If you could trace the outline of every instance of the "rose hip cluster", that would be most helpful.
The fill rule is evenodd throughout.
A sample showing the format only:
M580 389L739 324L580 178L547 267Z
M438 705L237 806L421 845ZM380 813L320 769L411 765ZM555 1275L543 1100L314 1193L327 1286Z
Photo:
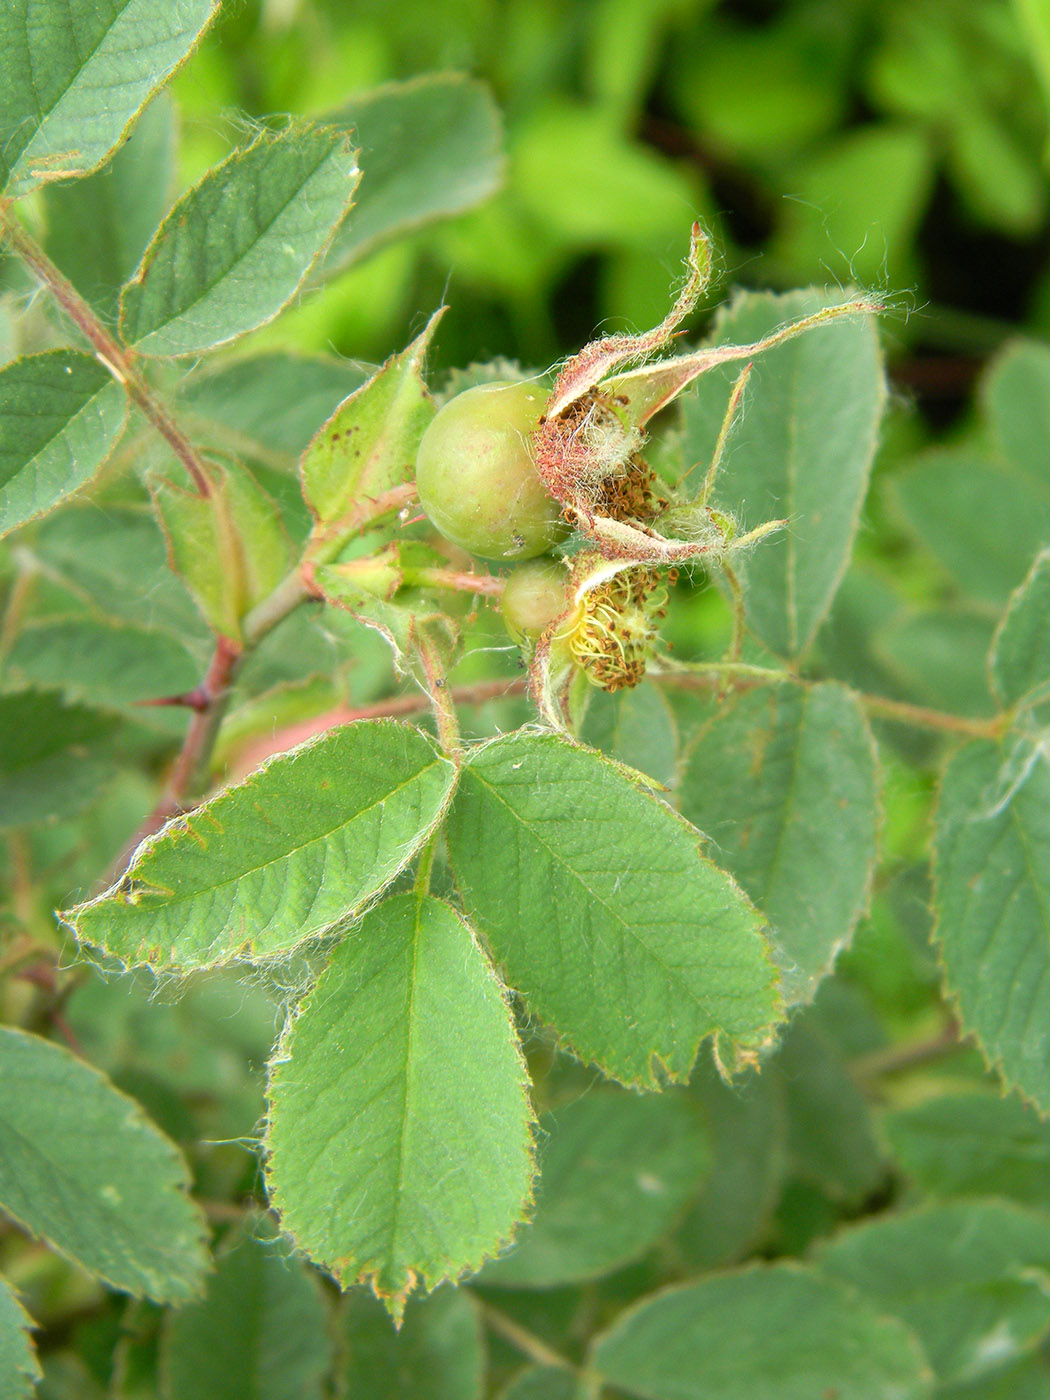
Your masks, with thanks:
M421 441L416 476L420 502L433 525L447 540L481 558L518 565L506 581L501 607L509 629L530 657L530 688L542 714L554 724L565 724L572 684L577 677L611 691L638 684L652 658L677 565L694 560L728 569L729 557L785 523L771 520L744 534L730 515L708 504L722 449L751 366L744 369L731 396L711 465L696 496L677 500L643 457L648 421L708 368L752 357L828 319L879 309L866 298L822 309L748 346L716 345L672 358L652 359L671 339L707 285L711 261L708 241L694 225L686 283L665 320L649 333L596 340L565 363L549 390L535 381L488 383L462 392L440 408Z

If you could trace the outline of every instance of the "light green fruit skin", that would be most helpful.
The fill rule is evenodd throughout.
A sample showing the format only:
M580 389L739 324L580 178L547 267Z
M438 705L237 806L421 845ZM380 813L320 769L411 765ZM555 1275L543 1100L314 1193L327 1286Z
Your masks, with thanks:
M543 412L546 396L543 388L524 382L482 385L464 391L441 408L424 433L417 458L416 479L421 505L440 535L472 554L492 560L525 560L544 553L569 533L558 503L549 494L537 472L529 449L529 438Z
M509 633L519 645L537 639L546 628L567 611L569 574L564 564L559 559L544 557L524 562L509 576L501 598L501 611Z

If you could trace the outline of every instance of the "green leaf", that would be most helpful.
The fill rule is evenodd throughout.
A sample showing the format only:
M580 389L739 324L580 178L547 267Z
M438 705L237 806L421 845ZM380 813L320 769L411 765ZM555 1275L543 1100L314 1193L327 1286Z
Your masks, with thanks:
M424 357L442 311L432 316L422 334L404 351L391 357L364 385L343 402L308 445L300 465L303 492L320 528L344 523L343 534L361 529L354 515L354 507L379 497L395 486L411 480L420 440L435 411L421 373ZM339 530L327 532L334 546L341 537Z
M1027 1351L1050 1329L1050 1298L1047 1286L1050 1263L1050 1217L1004 1202L987 1200L940 1204L905 1215L878 1219L844 1232L819 1251L817 1263L824 1274L856 1289L881 1311L898 1317L916 1332L940 1380L977 1375Z
M35 1324L24 1310L11 1286L0 1275L0 1392L5 1400L29 1400L35 1390L35 1384L42 1376L29 1333Z
M796 657L806 650L828 611L847 564L858 525L886 394L876 329L871 317L841 319L790 341L757 358L749 384L745 410L728 438L716 490L717 498L750 528L770 519L787 518L786 528L764 541L748 559L745 574L748 623L766 645L779 654ZM842 301L842 296L810 290L781 295L748 292L734 299L718 323L713 344L749 343L798 318ZM705 463L710 459L728 400L730 377L718 370L701 376L696 394L683 399L684 449L687 461Z
M913 466L893 480L893 494L910 528L950 574L965 596L999 607L1005 603L1012 589L1019 585L1034 554L1050 541L1050 488L1036 488L1012 466L979 455L972 450L962 447L934 450L919 457Z
M505 1387L498 1392L497 1400L576 1400L579 1394L572 1371L551 1366L530 1366L521 1372Z
M388 899L366 917L357 935L339 945L318 984L289 1023L271 1067L268 1146L270 1190L285 1227L311 1258L331 1271L341 1286L368 1281L396 1319L417 1282L428 1290L473 1270L508 1241L528 1202L532 1169L527 1076L502 988L469 928L441 901L409 894Z
M151 508L145 504L138 509L108 505L104 511L93 505L74 505L52 515L34 528L32 543L25 542L48 576L75 595L79 602L114 619L122 619L150 630L159 629L173 634L194 648L199 645L201 662L213 641L187 591L169 566L163 537Z
M360 162L364 177L352 219L340 227L317 276L329 278L391 239L433 221L473 207L496 191L502 177L501 116L486 86L458 74L425 74L405 82L390 84L360 96L322 118L350 134L361 149Z
M581 731L581 739L619 762L635 769L660 784L670 786L675 780L678 752L678 738L671 709L662 691L649 682L614 694L594 688L590 695Z
M17 1222L114 1288L160 1302L182 1302L198 1293L208 1264L203 1217L185 1193L190 1181L188 1168L173 1144L152 1125L135 1102L117 1091L104 1076L60 1046L11 1028L0 1028L0 1130L5 1146L0 1162L0 1207Z
M1050 1109L1050 1045L1044 1032L1050 1013L1050 790L1050 769L1038 743L1019 739L1011 750L989 741L965 745L949 765L942 784L935 834L935 937L940 946L948 992L957 1003L965 1032L975 1034L986 1057L1008 1081L1045 1111Z
M976 1379L939 1387L936 1393L937 1400L1050 1400L1050 1366L1043 1355L1039 1352L985 1374Z
M353 150L339 131L296 121L279 133L263 133L246 149L235 151L178 201L154 237L135 276L121 295L120 323L123 339L141 353L163 357L193 354L227 342L271 320L289 300L347 212L359 177Z
M774 1400L812 1400L818 1396L841 1396L843 1400L919 1400L929 1395L928 1374L914 1336L897 1320L882 1316L853 1293L823 1279L806 1266L783 1264L722 1275L666 1291L627 1310L592 1346L591 1366L611 1385L645 1400Z
M280 583L294 563L294 552L275 504L247 469L231 458L224 463L206 462L205 469L211 489L207 498L200 495L181 471L179 482L159 475L150 482L154 504L168 541L172 565L196 599L202 614L214 631L240 641L242 618Z
M950 1094L889 1114L883 1127L904 1172L926 1192L939 1197L994 1195L1050 1209L1050 1127L1014 1094L1002 1099L988 1094Z
M409 1299L400 1328L396 1331L387 1312L369 1292L357 1289L344 1300L340 1322L340 1335L345 1341L346 1359L340 1375L344 1395L374 1400L480 1400L484 1392L485 1362L484 1341L479 1319L468 1292L444 1286L426 1298Z
M125 391L93 356L70 350L55 350L19 359L0 369L0 536L44 513L92 479L111 452L124 427L129 407Z
M1045 450L1050 428L1050 348L1037 342L1015 341L1004 349L991 364L981 383L982 404L994 438L1003 457L1040 496L1045 504L1050 498L1050 469Z
M241 358L181 381L178 394L185 413L196 416L209 430L222 433L242 451L267 458L276 453L297 456L304 450L314 434L344 399L363 385L369 372L358 363L322 356L302 356L277 350Z
M214 0L170 0L160 7L152 0L72 0L58 8L28 0L10 0L0 11L0 191L10 196L24 195L37 184L66 175L82 175L97 167L116 146L151 95L183 64L219 7Z
M43 200L46 223L45 252L92 306L109 321L116 319L120 287L132 276L155 229L169 207L175 175L176 121L174 105L166 94L160 94L140 116L130 136L100 171L75 182L44 186Z
M299 1262L285 1257L280 1242L240 1234L233 1246L219 1256L202 1298L169 1314L163 1342L162 1364L165 1400L319 1400L333 1358L326 1313L317 1281Z
M658 1063L671 1079L687 1078L701 1041L710 1034L724 1037L723 1051L744 1056L768 1041L781 1010L762 921L727 875L700 854L701 835L609 760L551 734L520 733L478 749L465 769L448 824L451 860L464 900L507 975L537 1015L555 1026L576 1053L626 1083L656 1086Z
M1033 709L1038 723L1045 723L1047 702L1050 698L1050 550L1038 556L1023 584L1014 595L996 634L990 661L992 684L999 699L1005 707L1021 706L1025 709Z
M125 877L107 893L67 913L69 924L80 941L105 950L127 963L183 970L241 960L270 959L346 924L409 863L442 814L456 774L418 730L391 720L346 724L273 759L239 785L222 792L141 845Z
M748 1252L773 1214L784 1173L786 1124L781 1080L774 1072L752 1072L728 1087L709 1060L702 1059L693 1077L690 1088L702 1104L712 1163L698 1199L674 1234L675 1247L683 1253L691 1272L703 1272L735 1261Z
M707 1144L695 1103L683 1095L640 1097L609 1087L592 1093L540 1119L540 1175L535 1211L510 1252L486 1268L480 1282L515 1287L544 1288L599 1277L631 1261L658 1242L697 1191L707 1165Z
M928 205L936 173L935 146L930 132L915 125L867 122L841 133L797 164L780 184L790 188L791 198L783 203L780 227L768 252L788 286L792 279L811 277L815 267L830 267L833 273L868 283L898 281L912 270L909 259L918 226Z
M979 717L995 712L990 696L985 661L992 638L993 623L984 612L941 606L900 615L877 631L872 653L917 701L956 714Z
M0 696L0 734L17 737L17 743L0 744L0 828L33 824L46 819L72 815L92 800L113 771L110 757L97 752L97 745L113 731L114 719L82 707L66 706L56 694L31 691Z
M200 679L200 665L181 643L163 630L105 621L90 616L42 620L23 627L7 658L8 677L23 683L60 688L69 698L122 709L142 701L191 691ZM140 711L139 716L145 723L147 715Z
M774 1063L782 1081L787 1127L787 1143L793 1172L835 1200L856 1207L879 1186L886 1173L867 1103L852 1079L841 1048L823 1017L823 996L814 1007L791 1023Z
M868 726L857 699L836 683L803 687L784 683L706 707L700 732L690 748L680 790L683 814L710 838L718 856L770 921L784 969L784 992L788 1002L809 1001L841 949L847 945L868 900L876 858L878 785L876 754Z

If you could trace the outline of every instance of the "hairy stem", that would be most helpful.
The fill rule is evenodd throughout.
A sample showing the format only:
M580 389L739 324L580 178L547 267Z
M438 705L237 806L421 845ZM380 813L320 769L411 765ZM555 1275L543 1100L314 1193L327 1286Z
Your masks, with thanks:
M95 312L50 260L7 205L0 203L0 230L13 250L42 285L46 287L92 346L99 361L122 386L155 429L165 440L189 474L199 494L207 498L212 491L207 472L195 448L175 421L166 405L135 367L132 353L118 342Z
M101 885L106 886L124 873L134 852L141 842L161 829L168 820L183 811L201 783L230 697L230 688L243 655L240 646L228 638L219 635L205 676L197 692L198 701L194 706L195 711L161 797L102 877Z
M403 586L427 587L492 596L500 596L506 585L506 579L489 575L438 567L421 567L402 569Z

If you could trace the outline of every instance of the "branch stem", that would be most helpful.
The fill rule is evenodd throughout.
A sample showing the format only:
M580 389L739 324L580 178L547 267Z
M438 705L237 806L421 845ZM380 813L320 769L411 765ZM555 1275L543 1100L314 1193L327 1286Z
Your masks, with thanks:
M159 434L163 437L190 476L199 494L206 498L213 493L207 471L195 448L175 421L166 405L135 367L132 352L119 343L96 313L51 261L8 206L0 202L0 233L38 281L46 287L95 350L96 358L120 384Z
M566 1358L547 1345L543 1340L485 1300L477 1298L483 1320L495 1332L501 1336L523 1355L538 1365L576 1372L577 1368Z
M857 698L870 717L886 719L919 728L976 738L999 739L1008 727L1009 715L1001 714L985 719L967 717L857 691ZM653 672L660 682L680 688L710 691L724 689L748 690L762 685L792 683L810 687L816 683L784 671L735 662L701 663L688 668L682 663L672 662L665 672Z

